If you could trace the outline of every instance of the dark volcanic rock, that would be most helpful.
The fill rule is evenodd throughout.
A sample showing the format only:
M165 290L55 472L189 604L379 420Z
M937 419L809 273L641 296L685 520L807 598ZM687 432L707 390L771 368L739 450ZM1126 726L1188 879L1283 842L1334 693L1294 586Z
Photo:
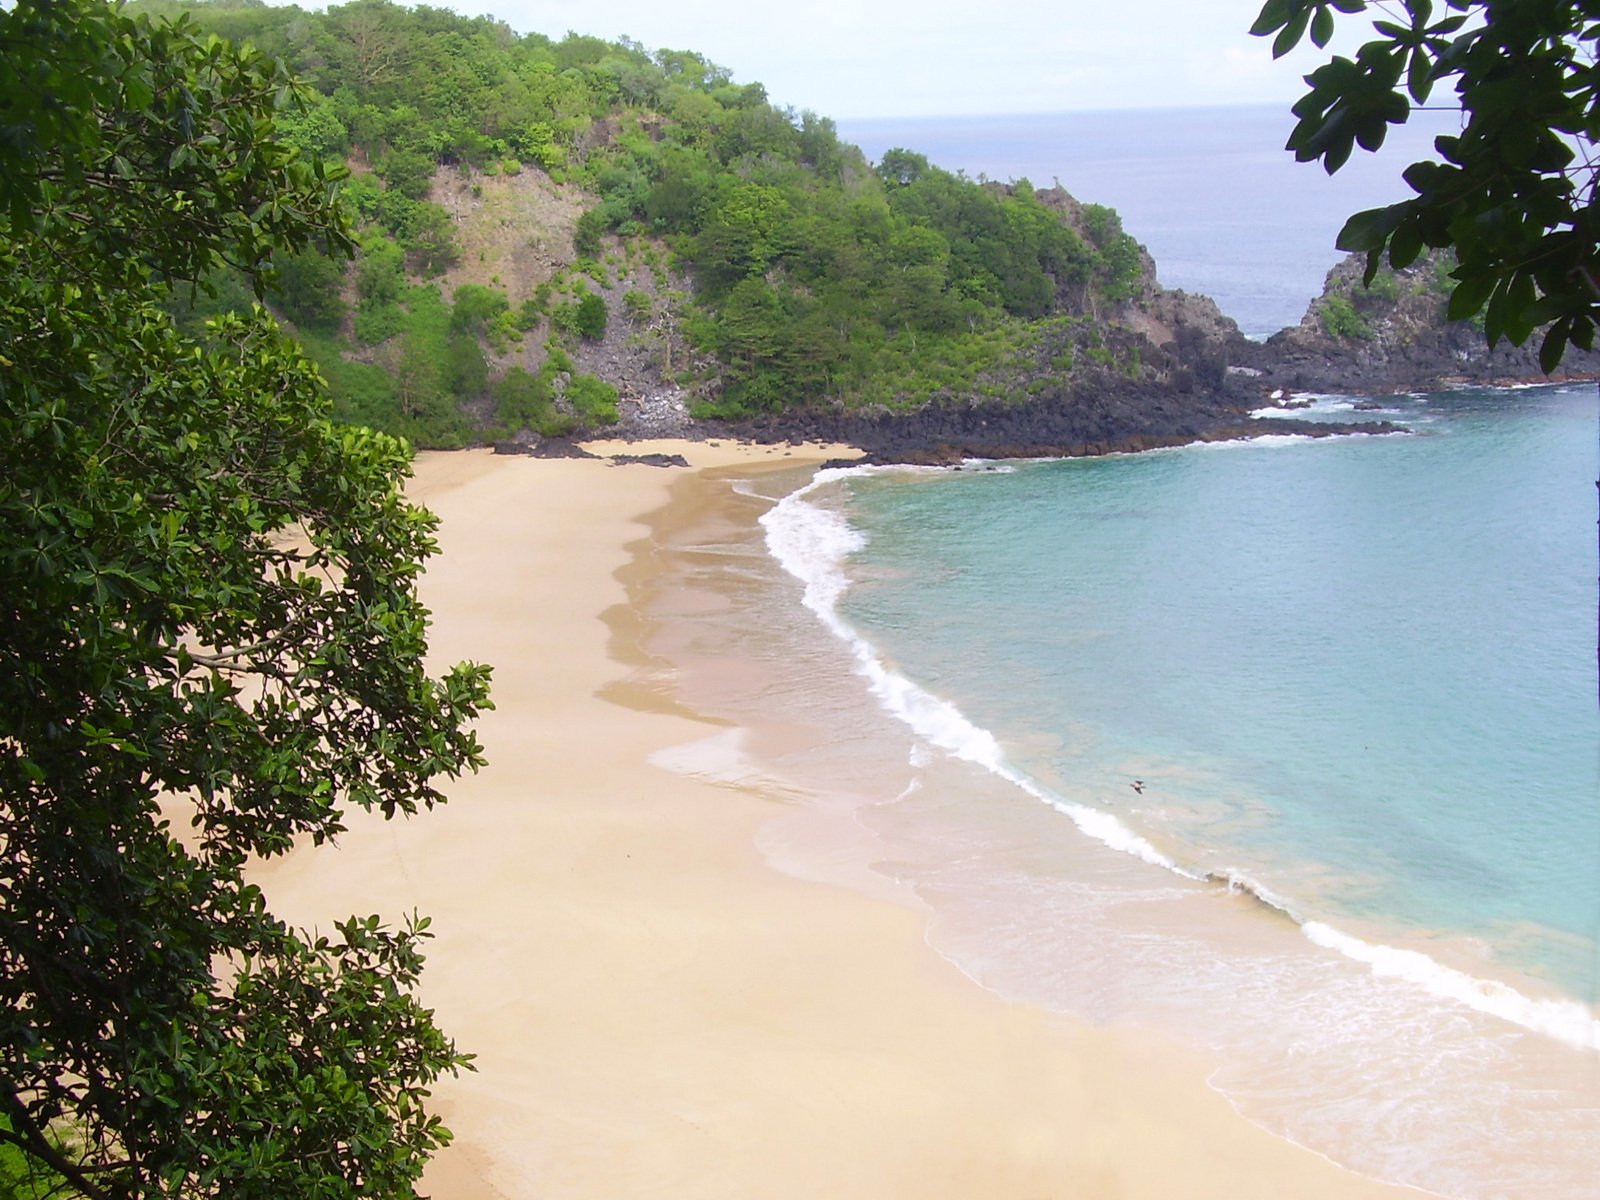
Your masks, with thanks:
M1370 289L1362 283L1366 256L1353 254L1329 271L1322 295L1313 302L1299 325L1279 332L1264 343L1242 346L1235 362L1252 370L1266 387L1300 391L1390 393L1469 383L1486 385L1547 380L1538 362L1540 335L1536 332L1523 347L1504 342L1488 347L1482 329L1469 321L1449 322L1443 317L1449 288L1448 261L1425 257L1402 271L1382 270ZM1555 378L1590 378L1600 373L1600 354L1569 349Z
M533 457L542 458L599 458L600 456L589 451L570 439L561 437L543 438L529 446L526 452Z
M648 453L646 454L618 454L609 456L609 461L615 465L637 464L658 467L689 467L687 459L681 454Z
M1323 436L1348 433L1385 433L1399 431L1391 422L1338 424L1285 419L1251 419L1248 412L1262 403L1258 387L1248 385L1176 392L1160 386L1106 380L1012 404L937 404L915 412L863 414L807 411L740 425L734 432L760 441L793 440L849 443L867 451L867 462L949 466L970 459L1080 457L1141 451L1202 441L1233 440L1278 433Z

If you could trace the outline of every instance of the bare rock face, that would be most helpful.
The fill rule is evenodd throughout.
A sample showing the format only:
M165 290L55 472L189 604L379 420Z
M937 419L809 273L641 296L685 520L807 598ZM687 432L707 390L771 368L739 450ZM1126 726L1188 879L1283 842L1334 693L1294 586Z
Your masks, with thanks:
M1241 358L1268 386L1304 390L1391 392L1467 383L1535 382L1547 379L1538 362L1539 333L1521 347L1505 342L1488 347L1480 322L1446 320L1452 259L1431 255L1402 270L1382 269L1369 288L1363 284L1365 256L1356 253L1330 270L1322 295L1313 301L1301 323L1244 352ZM1569 350L1556 378L1591 377L1600 373L1600 354Z
M1174 357L1197 386L1219 387L1234 363L1248 351L1249 344L1232 318L1227 317L1209 296L1157 289L1129 313L1128 324L1153 344Z
M701 436L699 424L691 417L686 394L679 388L663 386L634 397L623 396L618 401L619 421L613 432L618 436L631 439L674 438L697 438Z
M554 183L544 171L530 170L492 175L474 171L441 171L435 176L428 198L451 214L459 256L440 278L446 296L465 282L503 289L514 308L540 284L558 274L574 258L573 237L577 222L590 200L575 186Z

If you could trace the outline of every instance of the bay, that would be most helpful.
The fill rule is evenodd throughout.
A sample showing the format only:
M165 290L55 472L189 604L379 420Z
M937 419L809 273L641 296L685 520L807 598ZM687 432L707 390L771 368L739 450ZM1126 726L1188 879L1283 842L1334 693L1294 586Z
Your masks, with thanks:
M812 731L781 752L749 753L794 794L798 809L763 838L768 857L795 873L871 886L852 856L926 906L929 943L984 987L1096 1023L1159 1030L1215 1055L1214 1084L1248 1117L1361 1172L1464 1200L1598 1200L1600 1149L1600 683L1596 678L1595 479L1600 473L1593 384L1379 398L1380 413L1414 432L1378 438L1260 440L1088 460L829 472L771 503L764 543L790 583L768 581L737 619L741 649L767 669L724 713ZM1329 180L1276 149L1289 128L1284 114L1260 109L840 124L873 155L899 144L968 174L1061 183L1083 200L1112 204L1156 256L1164 283L1212 295L1256 337L1296 320L1339 255L1331 242L1346 213L1403 196L1397 173L1427 139ZM1347 420L1360 396L1320 396L1309 415Z
M1600 1014L1596 1008L1600 894L1600 707L1596 705L1593 481L1600 468L1593 386L1390 397L1385 414L1416 432L1379 438L1261 440L1087 460L831 472L781 501L766 519L768 549L799 580L822 630L844 646L881 713L912 736L906 778L851 815L874 838L874 870L913 890L930 911L930 942L986 988L1097 1022L1159 1029L1219 1055L1214 1082L1250 1117L1367 1174L1470 1200L1600 1197ZM894 739L852 707L831 741L852 754ZM817 675L808 720L828 721L840 682ZM1318 398L1313 416L1348 417L1352 399Z
M1595 479L1600 470L1594 385L1378 397L1408 436L1230 443L1084 461L971 464L959 470L862 469L740 486L761 533L735 522L691 531L676 556L691 593L739 579L735 599L674 620L675 686L727 726L668 765L787 798L761 839L769 861L804 877L916 896L931 946L988 990L1095 1023L1166 1035L1211 1054L1214 1085L1248 1118L1363 1173L1461 1200L1600 1200L1600 682L1595 674ZM1283 115L1213 111L890 123L878 150L904 145L971 174L1061 182L1082 199L1112 204L1162 264L1163 281L1217 296L1257 337L1294 320L1338 255L1330 243L1347 210L1395 197L1383 183L1361 198L1306 198L1321 174L1261 145L1261 129ZM1311 418L1347 419L1360 397L1315 396ZM1062 129L1077 137L1077 158L1058 152Z

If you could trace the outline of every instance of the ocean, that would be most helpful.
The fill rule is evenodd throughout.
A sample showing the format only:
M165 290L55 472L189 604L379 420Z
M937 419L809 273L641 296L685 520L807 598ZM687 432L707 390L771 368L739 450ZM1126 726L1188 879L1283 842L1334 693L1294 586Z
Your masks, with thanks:
M925 911L930 945L985 988L1097 1024L1146 1030L1204 1050L1217 1065L1210 1082L1251 1120L1365 1174L1463 1200L1579 1200L1600 1197L1600 750L1595 648L1597 401L1593 384L1385 397L1378 413L1413 432L1381 437L1263 439L1086 460L968 465L961 469L849 469L735 480L727 504L658 549L668 565L654 647L687 705L723 723L711 738L661 757L662 764L784 798L761 843L773 864L799 875L909 899ZM1317 290L1319 267L1274 255L1241 285L1248 244L1276 233L1233 231L1231 204L1190 203L1169 232L1226 310L1270 294L1259 329ZM1231 163L1252 162L1259 111L1238 116L1109 114L1095 139L1121 147L1119 173L1169 197L1193 163L1158 138L1142 151L1135 127L1235 129ZM968 173L1015 174L1019 125L1093 131L1097 117L992 121L995 158L968 160ZM1312 417L1349 418L1356 396L1313 396ZM1272 192L1277 166L1231 175L1242 193ZM1064 165L1055 173L1081 199L1101 199ZM1115 201L1133 235L1154 244L1127 203ZM890 141L940 157L910 129ZM967 122L961 138L981 147L981 122Z

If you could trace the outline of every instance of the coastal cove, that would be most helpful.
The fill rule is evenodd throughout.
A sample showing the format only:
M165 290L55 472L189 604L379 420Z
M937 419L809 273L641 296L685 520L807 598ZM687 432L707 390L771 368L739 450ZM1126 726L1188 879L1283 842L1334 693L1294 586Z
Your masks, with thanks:
M476 1061L476 1071L435 1089L440 1112L458 1137L429 1170L432 1194L563 1197L1031 1196L1093 1187L1097 1194L1156 1198L1291 1194L1316 1200L1370 1200L1409 1193L1359 1177L1250 1123L1205 1082L1217 1065L1209 1055L1150 1029L1102 1028L986 993L926 945L927 906L874 871L852 820L842 841L838 819L903 768L906 735L878 743L879 721L836 743L821 711L779 718L752 709L738 724L716 712L726 697L767 691L830 706L861 691L837 653L819 654L818 630L761 548L758 517L842 448L807 450L670 442L594 449L683 453L693 470L459 454L422 456L414 493L442 515L441 554L423 581L441 659L476 654L496 662L496 709L482 725L491 768L451 789L449 806L408 824L355 821L338 848L304 849L260 874L271 903L289 919L315 925L353 907L392 915L415 908L434 919L423 998ZM753 656L740 622L763 604L776 583L787 618ZM760 758L800 753L838 788L749 767ZM512 523L490 518L511 511L539 517Z
M415 493L443 516L442 555L425 580L438 658L494 662L496 710L483 725L489 770L452 788L450 806L404 827L358 824L337 851L302 852L264 877L273 906L306 923L357 907L434 919L423 996L478 1069L437 1089L439 1112L459 1137L428 1176L435 1195L526 1197L889 1196L1368 1197L1430 1193L1462 1200L1599 1200L1600 1094L1584 914L1558 929L1485 918L1490 938L1456 928L1448 895L1422 917L1387 906L1405 871L1380 880L1253 835L1282 829L1261 778L1236 769L1294 705L1194 730L1238 680L1165 632L1130 654L1180 685L1167 697L1115 655L1083 658L1054 692L1036 650L1096 633L1095 602L1157 630L1197 579L1222 595L1231 633L1216 643L1248 659L1258 627L1399 624L1457 646L1466 675L1506 643L1429 624L1458 604L1453 572L1484 557L1469 542L1426 588L1360 592L1374 541L1424 507L1406 454L1436 449L1453 405L1406 391L1449 375L1489 382L1528 377L1527 353L1456 358L1458 330L1332 347L1310 319L1298 340L1247 341L1202 298L1156 298L1142 330L1047 330L1007 399L946 396L911 414L817 406L738 423L696 422L664 392L624 407L623 433L683 433L690 441L512 439L488 451L422 456ZM1230 605L1210 538L1239 508L1282 527L1321 528L1336 545L1304 563L1296 602ZM1387 849L1383 866L1434 865L1455 797L1409 786L1403 773L1390 782L1419 808L1324 805L1329 826L1413 831L1417 853ZM1078 545L1131 560L1143 572L1051 580L1024 621L1002 593ZM1369 767L1353 736L1330 759L1288 754L1308 811ZM1045 540L1004 566L948 556L1015 518ZM1482 539L1544 546L1560 524L1491 507L1479 514ZM1445 854L1436 865L1478 900L1501 891L1498 873ZM1570 392L1566 446L1593 446L1593 385ZM806 504L815 518L798 548L774 546L772 518ZM1105 702L1147 719L1145 741L1100 722ZM1487 453L1455 473L1516 494ZM1031 722L965 685L987 674ZM1511 571L1521 594L1553 581L1547 564ZM1270 469L1245 489L1223 466L1260 460ZM1487 420L1524 393L1477 393ZM1514 762L1540 776L1543 729ZM1595 789L1581 780L1540 784L1561 799ZM1598 464L1579 463L1577 491L1587 504ZM1020 635L985 671L994 631ZM1580 827L1563 844L1578 860L1595 839ZM1081 370L1066 380L1048 366L1076 352ZM1402 719L1407 689L1381 685ZM1537 841L1512 820L1506 842Z
M1600 301L1589 207L1600 135L1600 21L1472 0L1434 25L1425 0L1359 55L1305 75L1289 150L1338 174L1358 143L1410 157L1437 117L1446 130L1404 174L1416 200L1351 214L1328 250L1350 201L1284 175L1280 115L1263 108L955 118L866 149L696 50L533 30L551 6L476 15L374 0L310 10L274 0L22 0L0 8L5 107L0 306L0 576L11 616L0 644L0 1200L1084 1200L1600 1200L1600 726L1594 512L1600 468ZM1128 43L1056 13L893 12L891 36L849 37L855 7L746 16L778 60L822 84L836 66L902 105L908 70L936 73L950 108L968 103L926 52L929 31L996 59L1039 108L1082 103L1048 87L1099 59L1127 83L1156 61L1124 14ZM1196 54L1232 17L1189 1L1153 25L1196 69L1175 100L1225 102L1246 58ZM1242 41L1298 71L1290 42L1337 54L1340 0L1270 0ZM666 46L697 14L659 9ZM827 47L774 35L791 17Z
M679 689L735 727L671 762L701 778L777 785L798 807L762 839L769 858L801 876L913 891L929 913L930 943L988 989L1096 1023L1158 1031L1221 1057L1211 1082L1254 1120L1366 1173L1453 1197L1590 1197L1600 1138L1593 958L1595 930L1592 598L1583 581L1593 463L1593 392L1586 386L1394 400L1391 410L1419 430L1414 438L1196 447L1112 460L841 472L779 502L760 539L709 524L686 542L685 588L703 591L732 560L740 564L738 602L679 618L663 645ZM1217 572L1206 526L1238 520L1212 502L1234 503L1270 523L1285 515L1295 543L1337 542L1340 563L1312 556L1306 596L1275 612L1234 582L1218 598L1237 617L1204 617L1191 643L1166 628ZM1393 606L1360 590L1389 575L1359 514L1392 507L1439 545L1438 599L1422 584L1397 588ZM1235 718L1238 664L1263 654L1296 656L1296 626L1357 674L1264 693L1269 712ZM1439 490L1418 464L1443 452L1440 466L1493 496L1519 488L1546 529L1520 536L1512 505L1480 526L1456 496L1434 513L1418 494ZM1344 861L1277 844L1297 818L1273 807L1297 773L1326 850L1357 823L1375 839ZM1399 490L1324 476L1339 463L1411 482ZM1560 592L1561 629L1544 629L1527 585ZM1548 891L1526 915L1494 909L1525 881ZM1373 739L1420 738L1411 764L1391 763ZM1151 579L1105 576L1092 564L1097 546ZM1414 670L1437 674L1466 714L1415 686ZM1368 657L1330 636L1338 623L1371 631ZM1118 710L1145 719L1144 746L1106 723ZM1462 687L1471 674L1504 696L1502 712ZM1263 578L1284 573L1273 548L1250 548ZM1415 662L1382 639L1385 626L1410 633ZM1117 624L1101 610L1159 630L1144 644ZM1243 469L1290 475L1253 495ZM1428 656L1452 645L1476 648L1456 665ZM1165 497L1137 477L1172 477L1182 488ZM1337 507L1322 513L1287 488L1309 489ZM1449 524L1479 537L1460 560ZM1352 703L1371 723L1357 735L1340 712ZM1162 525L1189 548L1145 545ZM1577 564L1537 558L1564 540ZM1553 652L1560 679L1526 673ZM1253 757L1273 770L1264 781L1239 769ZM1352 401L1328 396L1315 407L1334 416ZM798 579L761 570L770 552ZM1324 763L1313 748L1359 743ZM1013 528L1033 532L1002 562ZM730 627L741 672L725 671ZM813 619L791 620L802 591ZM1498 625L1496 594L1514 605ZM1450 606L1473 627L1451 630ZM1198 729L1205 758L1184 746ZM1430 907L1410 913L1400 891Z

